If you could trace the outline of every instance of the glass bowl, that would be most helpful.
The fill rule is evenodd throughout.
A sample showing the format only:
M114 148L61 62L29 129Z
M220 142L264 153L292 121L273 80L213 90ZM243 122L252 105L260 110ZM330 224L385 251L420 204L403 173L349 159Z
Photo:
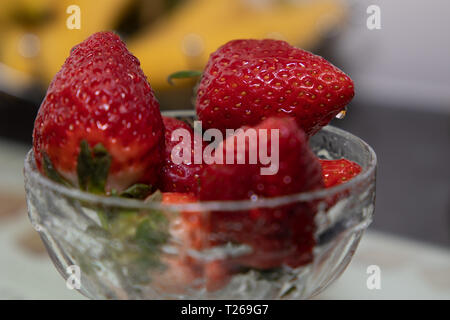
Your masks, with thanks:
M347 183L327 189L274 198L239 201L223 201L165 205L159 201L147 202L131 199L98 196L60 185L43 176L36 168L32 150L26 155L24 172L29 217L33 226L39 233L56 268L67 281L82 285L77 289L84 295L93 299L302 299L309 298L321 292L342 274L352 258L362 235L371 222L374 210L376 171L376 155L370 146L356 136L328 125L309 140L312 150L321 158L336 159L344 157L362 165L362 172ZM301 263L294 266L286 264L267 267L245 262L254 248L246 243L230 242L215 246L192 246L192 239L207 241L216 235L205 229L183 230L183 219L208 219L215 215L241 215L243 221L257 210L271 214L279 209L289 210L289 215L298 221L310 218L315 228L309 230L315 243L313 251L295 257ZM172 111L164 114L192 123L196 117L192 111ZM269 250L259 258L265 259L291 250L292 242L281 242L276 252ZM258 225L265 223L256 220L252 228L254 235L259 233ZM278 230L280 234L292 231L292 225L289 230ZM79 275L74 274L74 265L79 268ZM300 237L297 242L308 241ZM234 227L239 230L239 223Z

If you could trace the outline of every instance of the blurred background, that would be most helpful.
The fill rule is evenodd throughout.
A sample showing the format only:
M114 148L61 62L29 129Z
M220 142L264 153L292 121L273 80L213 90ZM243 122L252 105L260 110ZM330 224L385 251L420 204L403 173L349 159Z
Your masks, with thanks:
M419 273L442 274L442 278L432 278L442 288L437 291L423 279L416 283L417 277L399 279L410 286L415 284L429 297L450 297L450 129L450 39L447 33L450 28L450 2L445 0L371 0L95 0L0 0L0 298L22 297L27 298L71 298L55 271L50 268L39 239L25 219L26 208L21 170L23 158L30 147L34 119L49 83L68 55L72 47L96 31L115 30L126 42L131 52L138 57L163 109L193 109L191 99L194 82L177 80L176 86L169 86L166 79L171 72L186 69L202 69L210 53L229 40L237 38L277 38L324 56L351 76L355 80L356 95L344 120L334 120L332 124L343 128L361 137L374 147L379 159L376 211L367 241L372 241L362 246L364 261L378 258L380 254L371 256L370 252L383 252L380 246L410 251ZM367 288L360 292L340 280L338 288L325 297L336 298L367 294ZM371 4L380 7L381 29L370 30L366 24L372 13L366 11ZM81 29L68 29L66 22L73 12L66 12L71 4L80 7ZM55 288L44 294L33 276L39 275L50 285L54 282ZM24 278L18 276L25 263L32 263L37 271ZM356 279L359 270L357 258L348 269L349 279ZM423 266L427 259L422 257L431 252L437 253L430 260L437 261L438 266ZM407 289L378 297L409 297ZM398 255L393 251L390 261Z

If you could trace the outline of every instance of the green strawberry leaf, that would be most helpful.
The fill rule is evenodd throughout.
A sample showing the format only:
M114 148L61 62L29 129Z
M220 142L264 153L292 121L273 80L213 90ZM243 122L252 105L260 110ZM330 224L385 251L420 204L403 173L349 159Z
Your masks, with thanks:
M173 79L178 79L195 78L199 77L202 75L202 71L190 70L182 70L184 71L179 71L171 74L171 75L168 76L167 80L169 84L173 85Z
M94 154L93 163L93 175L90 180L91 187L90 191L92 192L105 193L105 187L111 163L111 157L108 152L102 144L97 144L93 149L93 156Z
M114 197L119 197L120 195L118 191L116 189L112 188L109 193L108 195Z
M119 194L120 197L138 199L144 199L150 194L152 186L145 184L135 184L125 190Z
M77 171L79 186L81 190L87 190L90 177L90 173L92 165L92 156L90 148L86 140L82 140L80 144L80 151L78 156L77 167Z
M68 187L72 187L72 184L58 173L56 169L54 167L50 159L46 153L43 153L43 167L45 175L52 180L56 182L64 185Z
M161 202L162 200L162 194L160 190L156 190L153 194L149 195L145 200L146 203L151 202Z
M141 248L145 250L156 251L158 247L165 243L168 240L169 236L167 232L167 224L168 222L165 216L161 212L155 211L150 213L149 217L140 222L136 229L135 238L136 242Z
M111 156L102 144L97 144L94 148L90 148L88 143L86 140L82 140L80 144L80 151L77 164L77 172L79 185L80 189L93 193L100 194L105 193L105 186L111 162Z

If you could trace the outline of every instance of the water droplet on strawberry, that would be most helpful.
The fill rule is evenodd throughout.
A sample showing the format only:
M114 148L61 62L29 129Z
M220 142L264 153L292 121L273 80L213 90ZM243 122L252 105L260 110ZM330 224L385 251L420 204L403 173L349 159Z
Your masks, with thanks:
M345 107L345 109L338 113L336 116L337 119L344 119L346 115L347 111L347 107Z

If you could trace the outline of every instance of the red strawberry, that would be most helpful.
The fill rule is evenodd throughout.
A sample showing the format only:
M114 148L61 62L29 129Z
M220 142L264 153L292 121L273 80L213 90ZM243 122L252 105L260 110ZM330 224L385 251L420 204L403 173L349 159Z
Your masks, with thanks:
M264 197L273 197L301 192L319 188L323 186L321 175L321 170L319 162L309 148L306 135L298 127L293 119L286 117L281 118L272 117L251 128L247 127L243 130L254 129L257 133L261 129L267 129L267 150L270 152L272 146L271 135L272 130L279 130L279 140L272 143L278 143L279 157L279 168L276 174L270 175L260 175L260 168L267 166L260 163L254 164L248 164L248 155L251 151L259 155L258 151L249 150L249 143L246 138L246 152L242 155L238 154L240 150L235 148L235 158L246 156L247 164L227 164L212 164L205 167L201 175L201 181L200 200L229 200L248 199L253 195ZM217 148L221 149L231 141L237 141L236 135L229 138ZM258 148L259 137L257 142L251 146Z
M299 126L310 136L317 132L322 127L330 122L350 101L354 95L353 81L344 73L324 59L311 53L291 46L283 41L264 39L266 40L236 40L228 42L211 55L202 77L198 90L196 105L197 113L205 128L232 129L238 128L244 125L254 125L271 116L280 115L287 115L295 117Z
M251 199L259 197L272 197L285 195L322 188L323 184L319 162L309 148L306 136L292 118L269 118L253 129L268 129L268 150L271 150L271 144L278 142L270 139L272 129L279 129L279 171L273 175L260 175L261 164L213 164L205 167L201 175L201 187L199 196L201 200L230 200ZM260 268L270 268L277 267L284 263L294 267L307 263L311 260L315 229L314 220L315 211L314 204L306 203L298 203L272 208L261 208L245 211L234 211L212 212L209 216L209 225L211 245L216 245L229 242L246 244L252 247L253 253L238 259L238 263L246 266ZM244 156L238 149L235 153L235 159ZM226 140L225 145L228 141L235 137L231 137ZM247 142L247 151L249 146Z
M322 167L322 174L326 189L327 188L344 183L348 181L357 175L361 172L361 167L357 163L350 161L346 159L332 160L327 160L319 159L320 163Z
M322 174L326 189L334 186L339 185L348 181L357 175L361 172L361 167L357 163L350 161L346 159L332 160L327 160L319 159L320 163L322 167ZM345 190L325 199L327 205L327 209L332 207L340 200L346 198L350 194L350 190Z
M137 182L155 185L162 164L164 152L164 129L158 103L137 59L128 50L118 36L110 32L98 32L73 48L69 56L51 83L37 116L34 129L34 151L38 168L48 174L53 168L66 179L76 184L78 171L80 186L89 190L89 184L95 183L93 170L103 170L102 178L107 179L106 188L122 190ZM85 161L80 165L79 158Z
M162 202L165 204L183 204L194 203L198 202L198 199L193 195L188 193L170 192L163 192L162 195Z
M198 183L199 175L202 165L194 163L194 143L195 145L194 133L191 127L183 121L168 117L163 117L163 120L165 128L165 161L161 175L161 185L160 187L163 192L190 192L196 194L198 191ZM185 163L175 164L172 160L171 154L174 149L181 141L171 141L172 133L177 129L185 129L190 135L191 142L190 146L191 150L191 163ZM182 150L179 150L178 155L182 157Z
M203 277L205 280L205 286L208 291L214 291L220 289L228 283L232 274L227 262L219 259L217 260L205 261L194 258L188 253L194 250L199 250L204 249L208 234L205 228L205 224L202 212L181 212L172 222L171 233L180 246L177 256L166 258L168 269L162 276L174 288L178 291L184 290L189 286L194 286L195 282L199 283L198 278ZM184 204L195 203L199 200L191 194L187 193L166 192L162 194L162 202L165 204Z
M198 212L189 212L181 212L175 223L173 223L172 232L173 236L177 238L182 244L190 248L199 249L204 246L204 240L203 238L204 234L202 215ZM198 202L197 197L189 193L167 192L162 192L162 202L165 204L185 204Z

